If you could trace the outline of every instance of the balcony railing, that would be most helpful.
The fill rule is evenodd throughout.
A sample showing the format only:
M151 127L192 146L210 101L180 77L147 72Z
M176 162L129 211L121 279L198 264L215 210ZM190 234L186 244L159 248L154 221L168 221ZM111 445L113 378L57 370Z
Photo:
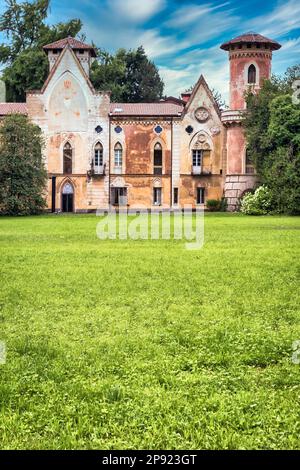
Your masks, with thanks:
M92 163L91 168L88 172L87 171L89 177L105 176L105 164L100 166L94 166Z
M105 167L104 165L102 166L98 166L93 168L93 175L95 176L100 175L98 176L103 176L105 172Z
M210 166L192 166L192 175L197 176L204 176L211 175L212 173L212 167Z

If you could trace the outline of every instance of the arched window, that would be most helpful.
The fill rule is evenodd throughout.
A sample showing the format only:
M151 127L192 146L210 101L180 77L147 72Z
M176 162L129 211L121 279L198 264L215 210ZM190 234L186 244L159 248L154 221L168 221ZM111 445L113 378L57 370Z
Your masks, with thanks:
M101 167L103 167L103 147L101 143L99 142L95 145L94 152L94 165L95 171Z
M122 167L123 151L122 145L119 143L117 143L114 148L114 163L115 167Z
M255 84L256 82L256 67L252 64L251 64L248 69L248 84Z
M71 174L72 172L72 156L73 150L72 152L72 147L69 142L67 142L64 147L63 152L63 173L67 174Z
M160 143L156 143L156 144L154 147L154 174L156 175L160 175L162 174L163 166L163 152L162 147Z

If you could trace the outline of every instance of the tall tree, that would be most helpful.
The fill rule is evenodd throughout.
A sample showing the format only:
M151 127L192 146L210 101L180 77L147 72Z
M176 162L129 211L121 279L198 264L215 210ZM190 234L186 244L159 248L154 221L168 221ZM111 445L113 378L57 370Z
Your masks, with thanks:
M7 86L7 98L11 101L24 101L26 89L39 89L43 85L48 73L48 62L46 57L41 48L47 44L68 36L76 37L82 28L82 22L78 19L74 19L64 23L59 23L56 25L50 26L45 23L48 13L50 0L36 0L32 2L26 1L18 4L16 0L6 0L6 9L0 19L0 31L6 35L7 43L0 46L0 62L6 65L3 74L3 78Z
M247 98L247 113L244 122L249 156L256 168L260 181L270 189L275 210L288 213L300 213L300 104L293 103L292 96L292 84L295 78L300 75L300 66L298 65L289 69L283 78L274 77L270 80L265 81L259 94L255 95L249 94Z
M94 62L91 71L91 79L96 89L102 90L107 89L112 91L111 101L130 102L147 102L156 101L162 98L163 94L164 84L154 63L150 61L144 51L143 47L137 48L139 49L126 51L125 49L119 49L114 56L102 50L99 50L98 61Z
M95 88L102 91L111 91L111 100L117 102L122 102L127 91L126 78L126 49L119 49L114 56L102 49L97 49L97 61L94 62L91 68L90 77Z
M44 165L42 155L42 149L44 144L40 128L29 121L27 117L17 114L6 117L3 121L0 128L0 213L7 215L25 215L36 214L42 211L45 207L45 191L47 179L47 174Z

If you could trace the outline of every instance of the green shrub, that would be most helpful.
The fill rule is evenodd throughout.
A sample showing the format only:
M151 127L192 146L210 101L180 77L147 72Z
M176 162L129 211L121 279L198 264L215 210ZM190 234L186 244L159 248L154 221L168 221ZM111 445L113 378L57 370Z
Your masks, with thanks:
M224 197L222 197L220 203L220 211L222 212L226 212L227 210L228 202L227 204L227 199Z
M220 211L221 209L221 205L222 201L221 200L213 199L208 199L206 202L206 206L208 210L213 212Z
M254 193L247 193L243 198L241 202L241 212L247 215L266 215L272 211L272 197L271 193L268 188L264 186L259 186Z

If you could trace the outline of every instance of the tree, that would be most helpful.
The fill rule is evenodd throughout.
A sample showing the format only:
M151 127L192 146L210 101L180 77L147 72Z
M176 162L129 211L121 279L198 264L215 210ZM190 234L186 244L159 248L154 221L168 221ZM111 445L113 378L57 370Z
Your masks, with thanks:
M111 91L111 101L120 102L124 101L124 97L126 94L126 49L119 49L114 56L103 50L98 48L97 53L97 61L94 62L91 68L90 77L95 88L102 91Z
M211 91L215 101L221 113L224 109L228 109L228 105L227 105L225 100L223 98L220 92L217 90L213 88Z
M11 66L6 68L2 77L5 82L6 86L7 101L16 102L23 102L25 99L25 92L28 90L37 90L41 89L46 79L48 72L48 61L44 52L31 49L20 53Z
M7 96L10 101L15 101L19 102L25 100L25 91L32 89L40 89L47 77L48 73L48 62L46 56L42 51L42 47L47 44L66 37L71 36L75 37L80 31L82 27L82 22L78 19L71 20L66 23L59 23L53 26L49 26L45 23L48 13L50 0L36 0L32 2L26 1L18 4L16 0L6 0L7 9L0 18L0 31L6 35L8 43L0 46L0 62L7 65L2 75L7 87Z
M18 4L16 0L6 0L5 2L7 7L0 20L0 32L4 32L8 40L9 44L0 51L0 62L13 62L17 57L19 53L31 48L35 46L38 40L41 29L47 16L50 0L37 0L33 2L26 1Z
M37 214L43 210L46 204L44 195L47 179L47 173L44 166L42 155L42 149L44 144L41 131L39 127L33 124L23 115L16 114L6 117L3 121L0 128L0 213L6 215L24 215Z
M154 63L149 60L146 55L142 46L137 49L127 51L124 49L119 49L114 56L100 49L98 53L98 61L94 62L91 71L91 80L96 89L103 90L110 90L112 93L111 100L117 102L148 102L157 101L162 98L163 94L164 84Z
M42 50L43 46L69 36L78 36L82 27L81 19L73 19L65 23L60 23L50 26L45 23L48 14L50 1L46 0L23 1L19 3L15 0L6 0L6 10L0 18L0 31L7 36L7 44L0 45L0 62L6 65L3 76L7 89L7 96L9 100L19 102L25 100L26 90L40 89L45 81L49 72L47 59ZM127 51L123 49L118 50L114 56L100 49L98 51L98 61L94 62L91 72L91 79L96 89L112 91L112 101L137 102L142 101L147 102L159 100L162 96L164 85L155 64L148 59L143 48L141 46L136 50ZM85 41L85 36L81 33L80 40Z
M129 51L126 56L126 80L127 88L124 100L126 102L147 102L156 101L162 98L164 88L164 84L161 78L160 78L158 70L154 63L148 59L142 46L140 46L137 50Z
M300 69L299 65L289 69L283 78L274 77L270 80L265 81L258 95L248 94L247 99L247 111L244 123L246 133L248 153L251 160L255 166L261 183L265 185L271 192L274 210L287 213L300 213L300 105L292 102L292 84Z

